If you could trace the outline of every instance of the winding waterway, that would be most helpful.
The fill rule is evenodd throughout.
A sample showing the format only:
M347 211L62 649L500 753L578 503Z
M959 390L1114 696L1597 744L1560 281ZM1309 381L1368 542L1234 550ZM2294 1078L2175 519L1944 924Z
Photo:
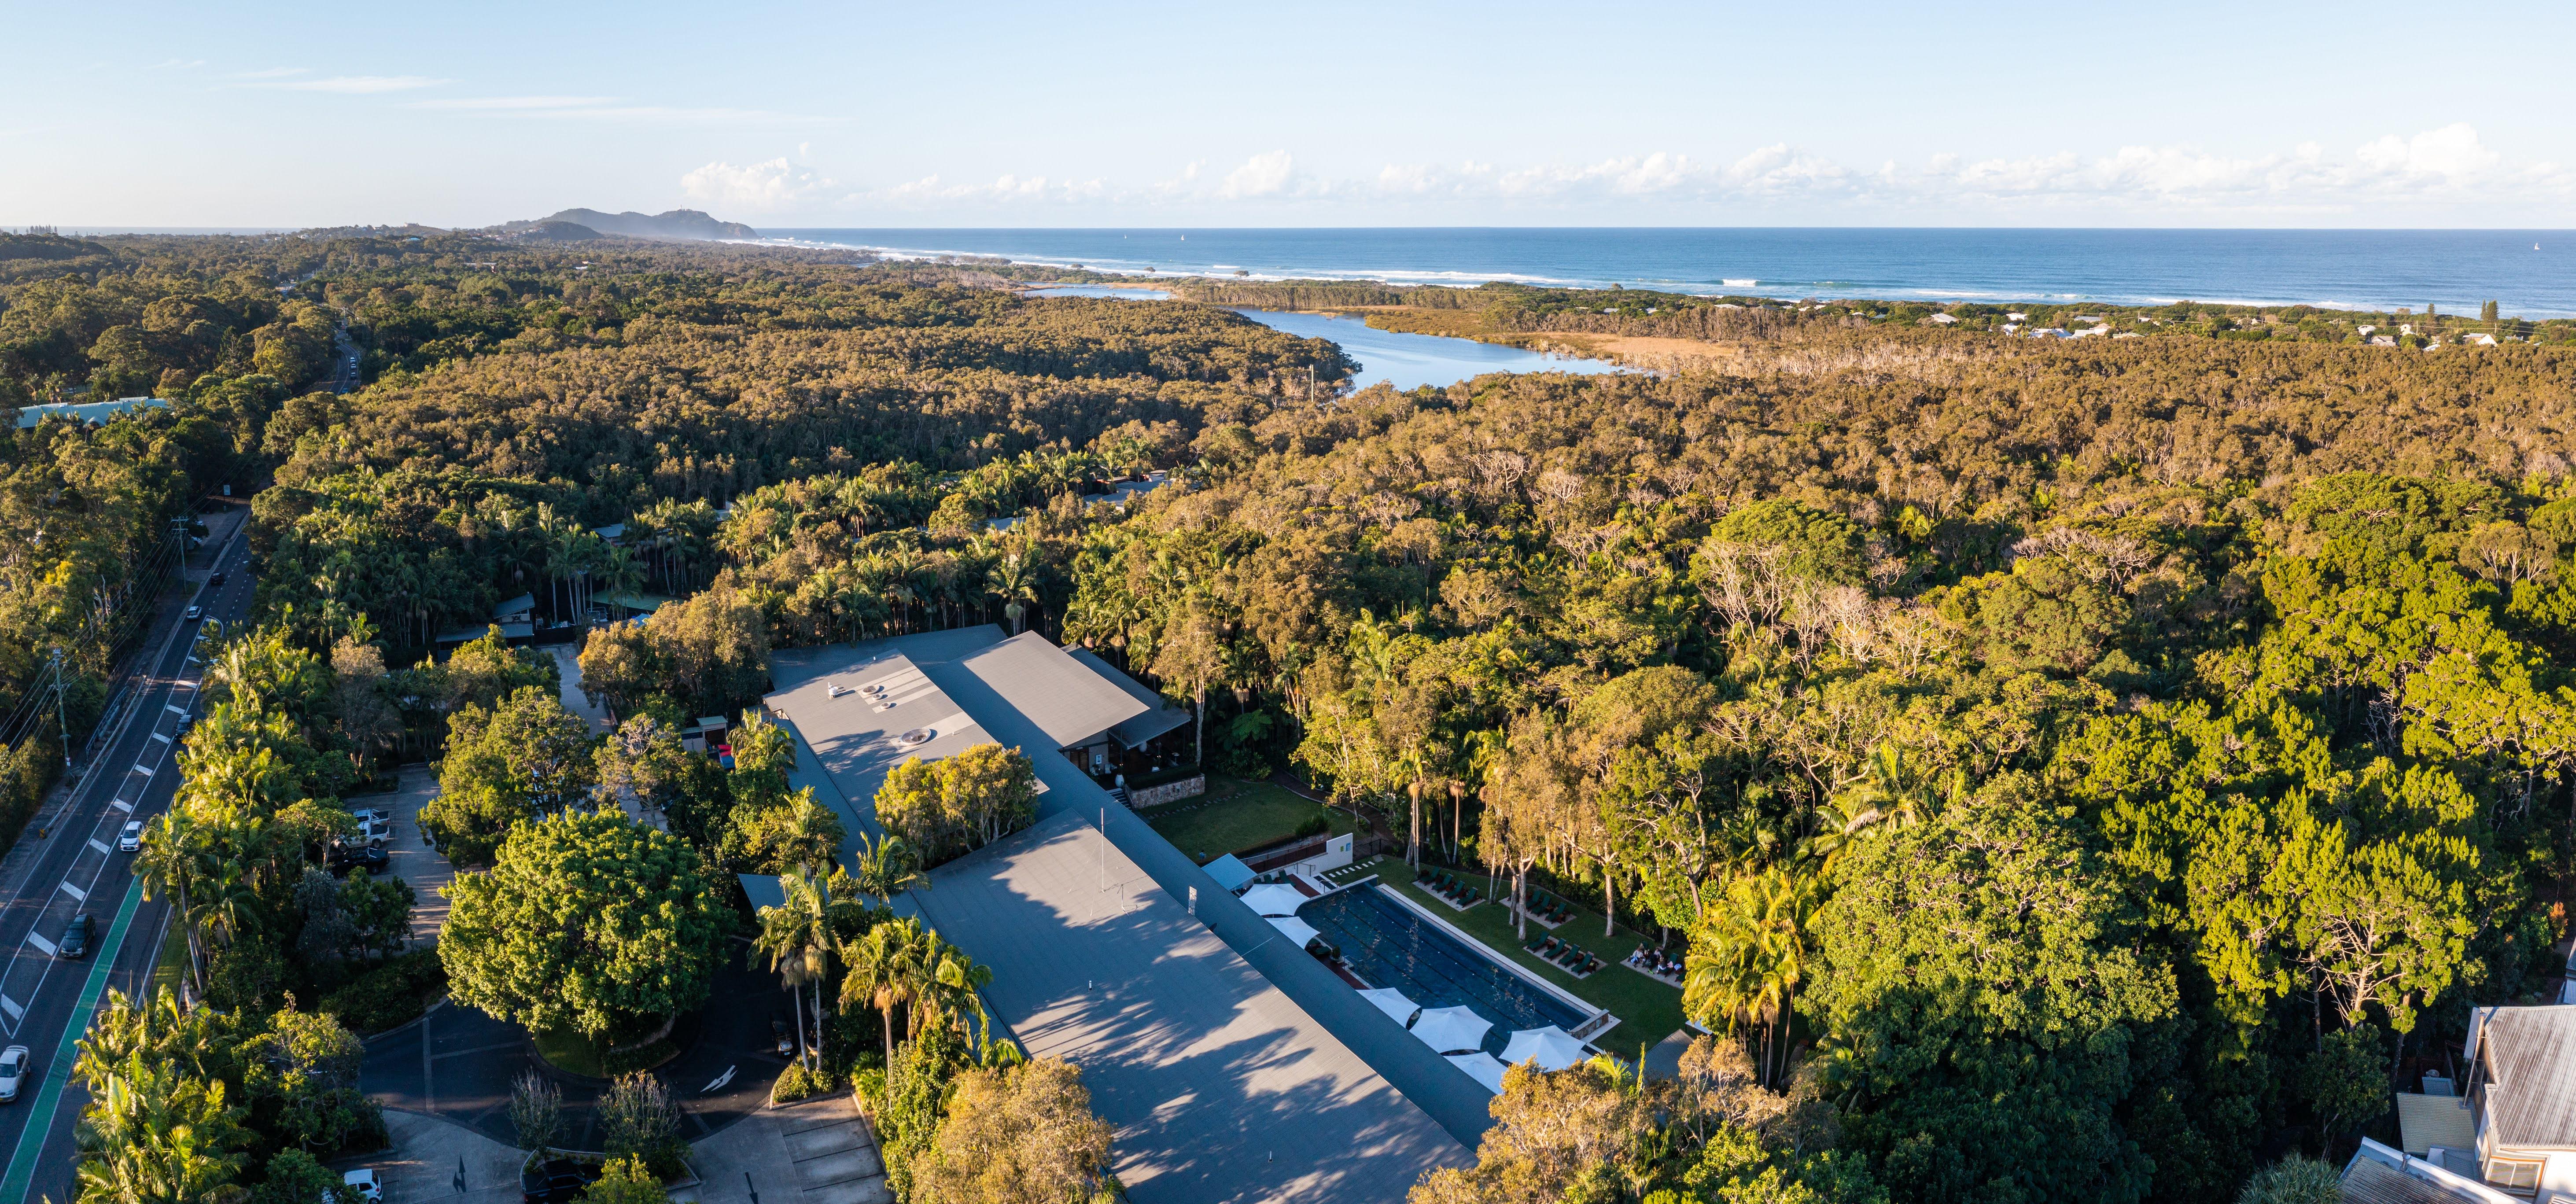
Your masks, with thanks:
M1540 353L1466 339L1378 330L1355 318L1323 314L1238 308L1238 313L1289 334L1331 340L1361 365L1352 382L1359 389L1384 381L1401 390L1426 385L1443 386L1491 372L1561 372L1590 375L1627 370L1606 360ZM1127 300L1168 300L1171 294L1162 290L1065 284L1030 290L1030 295L1103 297Z

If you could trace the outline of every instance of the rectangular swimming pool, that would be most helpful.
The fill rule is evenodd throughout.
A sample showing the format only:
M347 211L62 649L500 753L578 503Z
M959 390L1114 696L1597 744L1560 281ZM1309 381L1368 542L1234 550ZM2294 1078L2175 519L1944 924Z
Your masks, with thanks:
M1303 905L1296 914L1340 949L1351 971L1374 987L1394 987L1425 1009L1464 1005L1495 1026L1486 1036L1482 1048L1499 1057L1513 1031L1555 1025L1571 1032L1592 1016L1497 963L1489 953L1477 950L1386 896L1373 885L1344 890Z

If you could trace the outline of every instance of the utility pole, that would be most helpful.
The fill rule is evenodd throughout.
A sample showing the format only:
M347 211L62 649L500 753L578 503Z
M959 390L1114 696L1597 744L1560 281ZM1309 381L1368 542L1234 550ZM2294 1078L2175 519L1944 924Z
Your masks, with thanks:
M66 770L71 769L72 759L68 736L67 712L65 707L63 673L63 657L61 648L57 645L50 649L50 665L53 676L53 685L57 703L58 723L60 727L62 753Z

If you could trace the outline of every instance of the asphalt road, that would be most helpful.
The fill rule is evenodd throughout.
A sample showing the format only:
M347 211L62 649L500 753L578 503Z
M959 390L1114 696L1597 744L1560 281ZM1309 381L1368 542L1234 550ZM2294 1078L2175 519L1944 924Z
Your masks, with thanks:
M148 982L170 911L165 901L142 903L131 870L132 855L113 851L122 824L155 816L168 807L178 781L175 738L182 716L196 712L196 683L201 669L191 652L200 623L182 617L191 603L204 603L207 617L233 624L248 615L252 591L245 544L237 527L214 557L213 569L228 574L223 588L196 593L196 580L167 598L147 637L148 667L115 703L94 757L77 769L71 799L54 814L43 836L32 826L22 838L36 849L0 887L0 947L9 950L0 968L0 1031L8 1044L28 1046L34 1053L34 1076L19 1103L0 1108L0 1150L10 1151L0 1202L48 1198L65 1203L75 1197L73 1130L87 1095L69 1080L75 1041L108 988L136 995ZM93 918L93 952L78 961L53 957L54 948L73 915L85 912Z

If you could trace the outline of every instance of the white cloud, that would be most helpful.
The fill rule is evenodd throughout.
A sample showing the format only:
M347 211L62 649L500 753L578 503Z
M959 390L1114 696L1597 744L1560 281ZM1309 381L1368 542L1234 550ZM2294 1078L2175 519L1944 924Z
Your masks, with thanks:
M771 211L817 198L832 187L832 181L782 158L737 167L727 162L711 162L686 174L680 179L681 188L691 199L710 206L732 210Z
M299 67L278 67L266 69L233 73L231 77L237 79L274 79L294 76L306 73L308 69Z
M616 97L553 96L531 96L455 98L437 99L412 102L408 107L423 109L515 111L539 111L598 106L612 103Z
M2228 155L2189 145L2126 146L2099 153L2067 150L2024 156L1979 158L1944 151L1917 160L1856 167L1783 142L1757 147L1729 159L1668 149L1575 162L1387 163L1365 176L1333 177L1302 166L1286 148L1253 155L1228 170L1192 160L1174 175L1134 185L1013 173L988 184L952 184L937 176L846 194L843 206L920 209L1098 203L1134 211L1207 209L1312 214L1330 220L1408 213L1476 221L1508 215L1651 213L1662 220L1722 220L1740 214L1797 214L1812 217L1934 216L1939 220L2082 220L2199 221L2418 213L2467 204L2563 205L2576 202L2576 175L2549 163L2511 161L2465 124L2377 138L2338 155L2311 141L2270 153Z
M2416 175L2435 175L2448 178L2474 175L2490 171L2501 162L2501 156L2483 145L2475 129L2466 123L2457 123L2402 140L2393 133L2362 146L2358 156L2364 164L2384 170Z
M1274 196L1284 191L1289 183L1293 166L1292 156L1285 150L1276 150L1255 155L1226 176L1217 191L1218 196L1229 199Z
M335 76L321 79L287 81L262 84L258 86L280 89L345 94L370 94L414 90L441 85L451 81L421 76Z

